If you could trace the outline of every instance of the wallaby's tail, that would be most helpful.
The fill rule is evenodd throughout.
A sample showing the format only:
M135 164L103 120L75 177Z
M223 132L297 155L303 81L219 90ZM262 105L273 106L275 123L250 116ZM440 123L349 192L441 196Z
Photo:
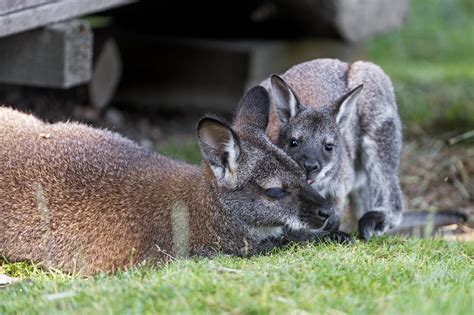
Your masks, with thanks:
M460 212L454 211L439 211L435 212L425 211L416 211L414 212L405 212L403 215L401 224L397 228L389 230L389 234L395 234L400 231L405 230L416 228L424 228L429 226L433 228L454 224L462 223L468 221L468 215Z

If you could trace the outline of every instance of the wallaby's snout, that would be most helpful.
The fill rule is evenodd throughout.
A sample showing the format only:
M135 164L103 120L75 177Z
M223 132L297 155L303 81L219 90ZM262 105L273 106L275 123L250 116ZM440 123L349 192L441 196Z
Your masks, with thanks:
M318 209L317 215L324 220L330 219L329 218L331 214L331 213L330 209L326 209L322 208L320 209Z
M303 165L302 165L308 174L321 170L321 162L319 158L320 152L317 152L317 150L313 148L308 148L303 151Z
M316 181L317 177L326 164L330 163L330 156L325 156L321 149L315 143L308 142L299 144L303 147L298 153L297 149L288 152L291 157L296 161L305 172L306 176L306 181L310 186Z
M311 229L321 229L326 227L328 222L333 214L334 213L332 204L318 193L309 185L309 184L305 183L300 186L301 192L301 199L305 201L304 205L301 209L300 216L301 220L308 225Z
M319 159L320 153L316 148L308 148L303 151L303 155L301 161L302 161L301 166L305 169L307 176L307 180L308 184L312 184L320 171L322 167L322 162L320 158Z
M304 167L305 169L308 174L319 171L320 169L320 163L316 160L318 159L310 158L306 158L304 162Z

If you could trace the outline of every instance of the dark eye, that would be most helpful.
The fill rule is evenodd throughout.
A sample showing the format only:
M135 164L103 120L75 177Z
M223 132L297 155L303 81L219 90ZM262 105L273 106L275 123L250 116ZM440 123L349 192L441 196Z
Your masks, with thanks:
M293 138L291 139L290 140L290 147L297 147L299 145L299 141L297 139Z
M265 194L269 197L276 199L279 199L284 197L289 194L288 192L280 188L270 188L265 190Z
M333 150L334 146L333 144L325 144L324 147L325 150L329 152Z

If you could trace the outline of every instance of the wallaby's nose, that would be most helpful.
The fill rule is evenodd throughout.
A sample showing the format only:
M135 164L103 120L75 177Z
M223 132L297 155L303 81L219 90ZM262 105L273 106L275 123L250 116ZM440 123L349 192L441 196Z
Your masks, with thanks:
M321 218L325 220L329 218L330 216L330 209L319 209L317 213Z
M318 171L320 169L320 165L318 161L316 160L307 160L304 162L304 166L306 170L309 174L311 172Z

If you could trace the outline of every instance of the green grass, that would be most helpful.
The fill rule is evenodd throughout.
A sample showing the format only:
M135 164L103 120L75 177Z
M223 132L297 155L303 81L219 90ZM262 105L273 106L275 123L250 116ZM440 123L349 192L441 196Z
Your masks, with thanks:
M0 314L25 313L37 313L50 314L67 312L79 314L92 313L106 314L115 313L219 313L223 312L256 314L269 313L284 314L288 313L367 314L472 314L474 293L474 243L462 243L441 241L387 238L372 241L368 244L358 242L355 246L328 245L307 245L276 251L270 255L250 258L219 257L213 260L204 259L180 260L154 269L140 268L114 275L103 274L87 279L36 270L28 272L32 279L14 284L0 291Z
M157 148L157 151L161 154L171 157L171 158L180 159L192 164L200 164L201 160L200 148L197 140L193 139L188 139L184 140L176 140L172 142L167 143Z
M426 129L434 125L438 126L443 125L450 128L470 129L474 127L474 2L470 0L412 0L411 5L411 11L406 25L400 29L372 40L369 44L368 57L383 68L392 79L394 83L401 115L403 121L407 127L418 125Z

